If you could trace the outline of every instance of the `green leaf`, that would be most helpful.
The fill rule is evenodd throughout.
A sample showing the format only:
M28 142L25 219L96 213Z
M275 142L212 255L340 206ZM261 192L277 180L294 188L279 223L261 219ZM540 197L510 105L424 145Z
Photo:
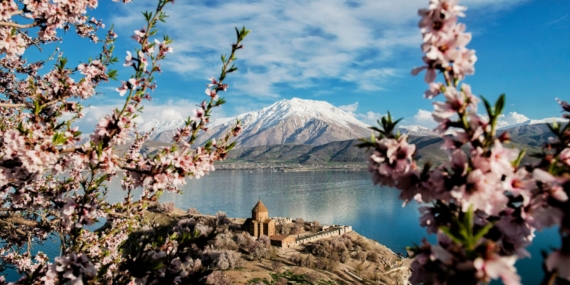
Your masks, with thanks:
M149 22L152 18L152 12L150 12L147 11L142 13L144 16L146 21Z
M212 142L209 140L208 140L205 145L204 147L206 150L210 150L212 146Z
M117 70L109 70L108 74L107 75L109 79L112 79L116 81L117 80L118 72Z
M498 99L495 105L495 116L499 116L503 111L506 99L505 94L501 94Z
M457 236L452 233L451 232L450 228L446 226L441 226L439 229L445 234L449 237L455 242L459 244L463 244L465 242L461 239L462 238Z
M394 122L393 123L394 128L403 118L401 118L399 119Z
M227 102L224 98L220 97L215 103L215 106L219 106L225 104Z
M491 106L487 99L485 97L481 96L481 98L484 104L489 117L491 119L493 118L494 114Z
M516 160L512 162L513 167L518 168L523 158L526 153L526 149L522 149L522 151L520 151Z
M558 125L555 120L552 125L548 123L546 124L548 128L549 128L552 133L558 136L560 135L560 129L559 125Z
M234 72L238 70L238 67L236 67L232 65L232 66L227 72L227 73L231 73Z
M494 223L490 223L486 225L481 229L477 232L473 238L474 242L474 245L476 245L479 240L485 235L489 232L489 231L494 225Z
M473 233L473 224L474 212L473 205L471 204L468 210L465 214L464 217L464 222L463 220L464 227L467 231L466 237L468 241L468 246L472 247L473 243L473 239L472 241Z

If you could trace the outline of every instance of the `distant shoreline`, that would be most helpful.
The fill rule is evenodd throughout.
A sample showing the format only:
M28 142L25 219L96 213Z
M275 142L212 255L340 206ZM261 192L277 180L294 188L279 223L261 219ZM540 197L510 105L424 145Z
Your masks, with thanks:
M223 164L216 166L216 170L259 170L277 172L296 172L319 171L367 171L367 165L317 165L313 166L291 165L261 165L253 164L249 165L239 164Z

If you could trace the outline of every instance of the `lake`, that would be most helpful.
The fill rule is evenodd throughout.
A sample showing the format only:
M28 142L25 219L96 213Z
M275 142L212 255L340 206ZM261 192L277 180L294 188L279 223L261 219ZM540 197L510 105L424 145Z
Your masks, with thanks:
M172 202L181 209L194 208L205 214L214 214L219 211L223 211L230 217L251 217L251 210L260 198L267 207L270 217L281 217L302 218L307 221L317 220L323 224L332 224L351 225L355 231L388 247L395 252L405 253L404 247L415 243L419 244L427 235L424 229L419 226L418 204L412 202L403 208L397 190L372 185L369 172L357 171L318 171L296 172L275 172L268 170L223 170L213 172L205 177L188 181L183 194L166 194L161 198L161 202ZM519 260L517 264L518 271L523 277L523 284L539 284L542 277L540 250L559 246L558 236L555 229L537 233L534 244L529 250L534 258ZM109 201L121 199L122 190L110 192ZM111 189L119 187L119 181L113 181ZM428 238L433 241L433 236Z

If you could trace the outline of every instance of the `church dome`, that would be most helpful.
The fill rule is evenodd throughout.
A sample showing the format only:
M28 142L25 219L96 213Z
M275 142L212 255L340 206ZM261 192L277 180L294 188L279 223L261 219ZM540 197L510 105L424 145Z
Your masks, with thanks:
M256 204L252 210L252 212L268 212L268 210L265 205L260 201L262 200L259 200L257 204Z

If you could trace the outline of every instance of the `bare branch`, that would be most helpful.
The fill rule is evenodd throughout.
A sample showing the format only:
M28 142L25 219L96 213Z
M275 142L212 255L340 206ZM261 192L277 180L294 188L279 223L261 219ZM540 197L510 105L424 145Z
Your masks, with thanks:
M21 104L7 103L0 103L0 107L16 108L21 107L26 107L27 105L28 104L19 103Z
M18 11L11 13L10 16L20 15L24 13L23 10L18 10Z
M28 24L20 24L12 22L0 22L0 26L15 27L13 28L24 29L31 28L39 25L39 22L35 22Z
M19 217L9 217L4 220L9 223L14 224L32 227L36 227L40 225L40 223L36 221L27 220L27 219Z

